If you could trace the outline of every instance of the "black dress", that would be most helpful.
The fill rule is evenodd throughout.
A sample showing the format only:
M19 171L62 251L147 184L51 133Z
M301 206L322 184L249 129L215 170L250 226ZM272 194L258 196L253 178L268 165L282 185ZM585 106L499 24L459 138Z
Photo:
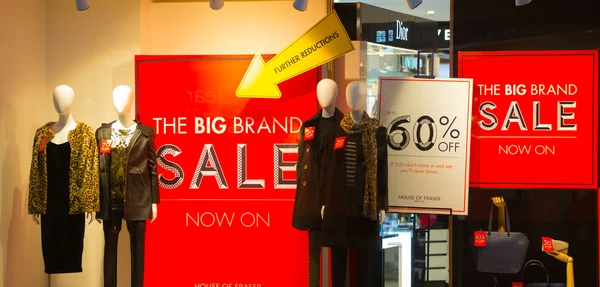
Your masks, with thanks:
M60 273L69 273L82 272L82 257L84 240L85 224L85 214L69 215L69 182L70 160L71 148L68 142L60 145L50 142L47 146L47 169L48 181L47 204L46 214L41 215L42 248L45 266L45 272L49 274Z

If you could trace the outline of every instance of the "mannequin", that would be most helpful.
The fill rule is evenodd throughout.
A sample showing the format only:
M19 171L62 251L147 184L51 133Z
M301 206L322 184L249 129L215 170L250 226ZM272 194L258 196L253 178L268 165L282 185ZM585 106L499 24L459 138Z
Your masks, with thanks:
M567 277L566 287L575 287L574 272L574 267L573 263L574 261L573 257L568 255L568 251L569 243L562 241L553 239L552 241L554 252L545 252L549 255L554 257L558 260L563 261L561 262L567 263L566 271ZM542 251L544 251L544 247L542 244Z
M55 88L53 95L54 108L59 115L58 121L48 123L37 130L34 140L30 176L28 207L28 213L33 215L33 221L41 226L42 248L46 273L50 274L82 272L82 255L84 246L85 222L86 215L90 220L89 225L93 220L92 212L99 210L98 181L98 157L92 128L83 123L74 121L71 112L75 94L72 88L65 85L61 85Z
M136 124L132 117L131 109L133 102L134 97L133 92L131 88L125 85L121 85L116 87L113 91L113 103L118 115L118 119L115 123L117 128L128 128ZM152 203L152 223L157 217L157 204Z
M503 197L493 197L491 199L493 203L498 209L498 232L505 232L505 223L506 225L505 210L506 204Z
M68 142L68 136L70 132L76 128L77 124L74 120L72 114L72 106L75 95L74 91L70 86L64 85L60 85L55 88L53 95L53 101L54 107L59 116L58 121L51 126L54 133L54 137L50 142L60 145ZM40 214L33 214L32 218L35 223L39 225L40 221ZM92 224L93 218L92 213L86 213L86 216L89 220L88 224Z
M115 88L112 95L113 103L118 115L117 120L104 124L97 130L96 135L97 144L100 151L99 159L100 169L100 210L97 214L98 221L103 223L103 227L105 238L104 261L104 287L117 287L117 254L118 236L122 228L122 222L125 221L130 235L131 263L131 287L142 287L144 275L144 259L146 220L153 222L157 217L157 205L159 201L158 179L156 163L156 151L154 141L154 130L132 118L131 111L134 96L131 88L122 85Z
M322 109L322 118L329 118L333 117L336 109L335 104L337 99L338 91L338 87L334 80L328 79L323 79L318 83L317 88L317 95L318 101Z
M323 172L325 156L328 144L331 140L332 131L339 122L343 115L335 106L338 90L337 85L332 79L322 79L317 86L317 99L322 108L312 117L301 125L298 149L297 176L297 186L292 225L296 229L308 231L309 255L309 287L320 287L320 282L321 222L319 209L322 204L319 195L319 188L320 178Z
M321 216L323 220L322 239L323 245L331 248L332 287L348 286L350 278L357 278L357 284L351 284L360 287L383 287L383 282L380 225L383 221L388 207L387 176L387 136L385 128L381 126L377 120L369 117L364 110L367 90L363 82L351 82L346 89L346 101L351 111L343 117L333 133L333 139L328 148L328 153L321 185L324 192L321 209ZM349 249L356 251L358 265L350 271L348 267Z
M364 112L364 108L366 97L367 91L366 87L363 82L355 81L350 83L347 87L346 94L346 99L348 106L350 109L352 118L356 123L360 123ZM382 224L385 218L385 210L379 210L379 223ZM323 218L325 207L323 204L321 211L321 215Z

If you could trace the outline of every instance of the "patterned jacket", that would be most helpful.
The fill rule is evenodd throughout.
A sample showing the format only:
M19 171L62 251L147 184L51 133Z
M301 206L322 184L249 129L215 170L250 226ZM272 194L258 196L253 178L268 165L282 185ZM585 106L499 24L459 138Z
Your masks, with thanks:
M68 140L71 146L71 150L69 180L69 214L78 214L98 211L100 207L99 196L98 152L93 129L83 123L79 122L74 130L70 131L68 135ZM50 122L37 130L34 137L32 157L30 173L30 182L28 204L28 214L46 214L48 185L46 145L53 140L55 134L52 129L54 122Z

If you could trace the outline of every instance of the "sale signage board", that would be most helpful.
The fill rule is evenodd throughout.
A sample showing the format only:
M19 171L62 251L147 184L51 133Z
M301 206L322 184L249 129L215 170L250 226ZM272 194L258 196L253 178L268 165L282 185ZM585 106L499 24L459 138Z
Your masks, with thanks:
M470 148L469 137L471 126L472 81L468 79L455 79L433 80L406 78L380 78L379 112L381 124L388 128L389 205L392 211L424 213L435 213L464 215L468 213L469 153Z
M138 56L136 60L138 120L155 128L161 202L158 208L158 217L147 229L145 286L200 287L292 287L307 286L308 260L307 234L291 227L296 182L297 147L300 125L317 111L316 90L318 75L317 70L311 70L278 85L283 97L276 99L253 99L236 97L236 90L253 56Z
M597 188L598 108L598 51L518 51L514 52L459 52L459 77L472 78L474 82L473 124L470 179L472 186L519 188Z

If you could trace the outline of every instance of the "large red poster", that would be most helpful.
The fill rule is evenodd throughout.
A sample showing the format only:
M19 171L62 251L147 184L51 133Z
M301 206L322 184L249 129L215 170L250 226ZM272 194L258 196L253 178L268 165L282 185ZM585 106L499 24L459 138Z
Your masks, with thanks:
M316 70L309 71L279 85L283 96L279 99L244 99L236 97L235 92L253 56L137 56L136 61L138 119L155 128L161 191L161 200L156 221L148 226L146 253L146 286L195 287L279 287L307 285L307 252L306 233L291 228L291 219L296 183L295 167L297 156L298 131L302 122L314 114L317 108L315 90L318 78Z
M473 98L470 179L471 186L493 187L540 188L597 188L598 108L598 51L526 51L504 52L460 52L458 61L459 77L473 78L474 93Z

